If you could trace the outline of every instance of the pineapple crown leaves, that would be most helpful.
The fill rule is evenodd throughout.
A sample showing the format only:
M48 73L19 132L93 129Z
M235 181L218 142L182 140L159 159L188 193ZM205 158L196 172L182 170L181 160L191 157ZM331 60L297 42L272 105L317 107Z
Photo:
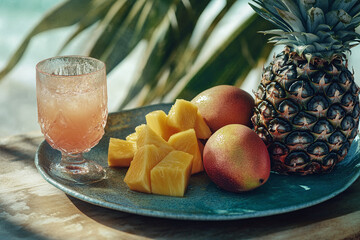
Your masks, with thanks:
M253 0L254 4L250 4L254 11L267 20L272 23L280 29L264 31L261 33L276 35L268 40L276 45L282 44L287 45L291 51L297 52L300 56L304 56L309 59L313 57L318 57L330 61L335 56L343 56L345 52L350 52L351 48L359 44L360 40L360 34L355 32L355 28L360 25L360 0Z

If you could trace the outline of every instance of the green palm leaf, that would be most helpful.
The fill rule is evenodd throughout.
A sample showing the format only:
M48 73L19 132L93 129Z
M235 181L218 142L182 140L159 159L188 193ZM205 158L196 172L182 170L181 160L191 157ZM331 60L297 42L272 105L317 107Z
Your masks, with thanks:
M197 95L200 92L210 87L222 84L235 85L240 86L244 81L249 72L261 62L265 61L272 50L272 46L267 44L267 38L257 33L262 29L268 29L272 27L272 25L266 21L259 18L255 15L252 15L248 20L238 27L238 28L204 65L197 71L188 74L185 78L187 78L187 84L176 97L186 99L191 99Z
M172 8L169 8L167 15L173 16L175 18L164 18L163 21L155 31L146 49L141 66L139 78L135 80L121 106L121 108L125 106L138 95L136 106L144 105L150 103L156 96L160 96L164 94L164 88L157 83L161 83L161 78L168 72L173 72L176 66L182 65L186 62L177 62L183 58L182 55L186 54L186 48L200 15L209 2L205 1L198 1L194 0L189 2L191 3L191 7L190 11L184 4L178 4ZM185 63L190 64L190 62Z
M140 42L146 42L146 48L140 62L136 63L137 73L127 94L121 105L121 109L130 104L137 106L163 100L171 90L176 89L174 97L189 99L205 89L218 84L232 84L240 86L248 73L269 55L272 46L266 43L267 39L261 34L257 34L259 30L269 29L272 27L260 17L253 15L243 24L237 28L234 32L209 58L196 68L194 68L200 53L206 47L206 43L213 31L233 6L236 0L227 0L225 5L208 25L196 47L189 43L201 16L212 0L169 0L165 1L151 0L139 0L135 1L125 0L87 0L67 0L44 16L40 22L26 37L0 74L0 80L18 63L32 38L39 33L61 27L76 25L75 31L71 34L60 48L60 52L80 34L90 27L92 31L88 38L87 55L97 58L105 62L108 74L131 53Z
M165 18L167 11L172 5L177 3L179 0L167 1L146 0L136 1L117 1L117 3L123 3L122 6L109 22L105 22L103 32L102 34L94 34L99 36L96 42L89 53L90 56L97 58L105 62L107 66L107 71L109 72L133 50L141 40L150 38L155 27L159 25L161 21Z
M73 25L79 22L86 13L90 11L96 4L97 0L91 0L87 1L79 0L70 0L63 3L53 10L49 12L43 18L32 30L25 38L16 51L12 56L5 67L0 73L0 79L1 79L12 70L15 65L17 64L23 55L32 38L39 33L58 28Z
M77 29L75 31L72 35L70 35L63 45L59 50L59 54L63 51L65 47L81 33L86 29L90 27L98 21L104 18L106 14L110 11L110 9L115 2L117 0L109 0L105 1L99 0L94 2L94 6L84 15L78 23Z

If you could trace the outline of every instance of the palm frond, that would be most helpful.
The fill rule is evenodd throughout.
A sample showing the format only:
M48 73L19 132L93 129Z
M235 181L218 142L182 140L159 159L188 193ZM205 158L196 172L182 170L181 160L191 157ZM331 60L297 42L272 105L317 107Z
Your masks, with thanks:
M154 33L150 40L141 63L142 68L140 69L141 73L138 78L134 82L122 103L121 108L125 106L136 97L139 95L135 106L138 106L148 104L158 96L163 95L166 90L158 83L161 83L160 79L168 72L174 73L176 68L178 68L184 65L191 65L190 61L183 61L186 54L190 39L196 24L201 14L207 5L208 1L200 1L192 0L189 7L181 3L173 6L173 8L169 8L168 17L163 19L163 21ZM165 86L169 86L168 82Z
M267 38L257 32L262 29L268 29L274 26L256 15L252 15L249 19L239 26L234 32L214 54L196 71L190 73L184 77L187 83L177 96L177 98L190 99L194 97L200 92L210 87L222 84L235 85L240 86L244 81L249 72L255 67L257 67L259 61L262 62L268 57L272 49L271 45L267 44Z
M91 0L87 1L79 0L70 0L64 2L60 5L51 11L46 14L42 19L32 30L25 38L7 63L5 67L0 71L0 79L3 79L4 76L10 72L19 61L23 55L33 37L38 34L46 31L62 27L70 26L75 24L79 22L96 4L97 0Z
M189 99L209 87L220 84L240 85L250 71L266 58L272 49L272 45L267 44L267 39L257 31L273 28L270 24L257 15L252 15L231 34L213 53L209 58L194 67L201 53L206 47L206 43L215 29L237 1L233 0L227 0L223 7L209 23L195 46L191 42L192 37L201 16L210 4L212 0L169 0L165 1L149 0L130 1L126 0L87 0L67 0L44 16L41 20L25 38L0 74L0 80L18 63L31 40L36 34L57 28L76 25L75 31L69 35L66 41L60 48L59 54L75 39L83 32L91 27L91 33L88 37L85 48L87 55L103 60L106 64L108 73L121 63L141 42L146 42L146 47L140 62L135 63L137 67L137 74L120 106L120 107L145 105L157 101L162 101L165 97L169 98L169 92L175 93L174 97Z

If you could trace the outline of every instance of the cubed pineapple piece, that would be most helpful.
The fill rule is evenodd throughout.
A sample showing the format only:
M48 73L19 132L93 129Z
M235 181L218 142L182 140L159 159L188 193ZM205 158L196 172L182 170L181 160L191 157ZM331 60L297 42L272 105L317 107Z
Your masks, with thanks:
M148 193L151 193L150 172L152 168L160 162L162 158L159 153L159 149L154 145L146 145L139 148L136 152L133 159L130 164L130 166L125 176L124 181L128 186L131 190Z
M126 140L132 142L136 143L137 137L137 136L136 132L134 132L132 133L127 136L126 135Z
M175 134L170 137L168 142L173 148L177 150L186 152L192 155L193 155L193 162L192 169L191 173L194 174L203 171L204 169L203 165L201 152L200 152L198 140L194 129L188 129L188 130L180 132Z
M197 116L198 109L197 106L188 101L181 99L177 99L174 104L171 108L168 114L168 125L180 131L184 131L189 129L194 128Z
M134 154L136 150L136 143L134 142L128 141L121 139L114 138L110 138L109 142L108 153L108 165L111 167L129 167L130 163L132 160L134 156Z
M197 138L202 139L208 139L211 135L211 131L203 118L198 110L197 106L190 102L182 99L177 99L175 103L171 108L168 114L167 119L168 125L177 130L177 132L184 131L192 128L195 130Z
M139 126L135 127L135 132L132 133L127 136L126 137L126 141L133 142L136 144L138 136L138 134L141 130L145 128L146 125L144 124L140 124L142 125L137 125Z
M183 197L188 185L191 174L191 170L193 155L180 151L175 150L171 152L151 170L150 176L151 180L151 187L152 193L156 194Z
M161 110L157 110L149 113L145 116L147 125L156 133L162 137L163 139L167 141L171 135L177 132L175 128L168 125L167 116L165 112Z
M133 133L134 135L131 134L127 137L134 139L136 141L137 141L139 133L140 132L144 129L146 128L146 124L141 124L135 127L135 133ZM130 136L131 135L133 136Z
M208 139L211 135L212 133L210 129L203 118L199 111L198 110L197 115L194 128L196 133L197 138L202 139Z
M203 156L204 147L204 143L200 140L198 138L198 144L201 156Z
M137 135L137 140L136 142L137 148L150 144L152 144L158 147L159 148L161 148L165 155L173 150L174 150L167 141L166 141L161 137L154 132L149 126L144 124L139 126L135 128Z

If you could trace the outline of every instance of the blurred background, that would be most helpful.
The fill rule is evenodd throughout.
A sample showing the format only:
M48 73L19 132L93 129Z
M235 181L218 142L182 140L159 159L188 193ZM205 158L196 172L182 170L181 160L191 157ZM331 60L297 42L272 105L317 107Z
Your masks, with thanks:
M215 85L224 84L236 85L251 93L256 87L260 79L262 66L267 64L275 51L280 52L281 48L266 44L268 37L256 32L269 29L273 26L253 14L247 0L171 0L167 1L147 0L130 1L126 0L33 0L29 1L19 0L0 0L0 72L0 137L40 130L37 121L35 81L35 64L41 60L58 55L89 55L107 62L108 82L109 111L114 112L123 109L161 102L171 102L176 98L190 99L203 90ZM355 77L359 85L360 64L360 46L352 51L349 64L355 70Z
M60 38L64 38L64 34L70 30L62 29L59 31L48 32L38 36L31 42L25 54L16 67L0 81L0 137L2 137L14 134L19 134L23 132L39 130L37 122L35 83L35 66L36 62L47 56L54 55L56 52L55 46L50 43L56 41ZM58 4L61 0L36 0L32 1L10 0L0 0L0 69L4 68L12 55L25 37L40 20L46 11Z

